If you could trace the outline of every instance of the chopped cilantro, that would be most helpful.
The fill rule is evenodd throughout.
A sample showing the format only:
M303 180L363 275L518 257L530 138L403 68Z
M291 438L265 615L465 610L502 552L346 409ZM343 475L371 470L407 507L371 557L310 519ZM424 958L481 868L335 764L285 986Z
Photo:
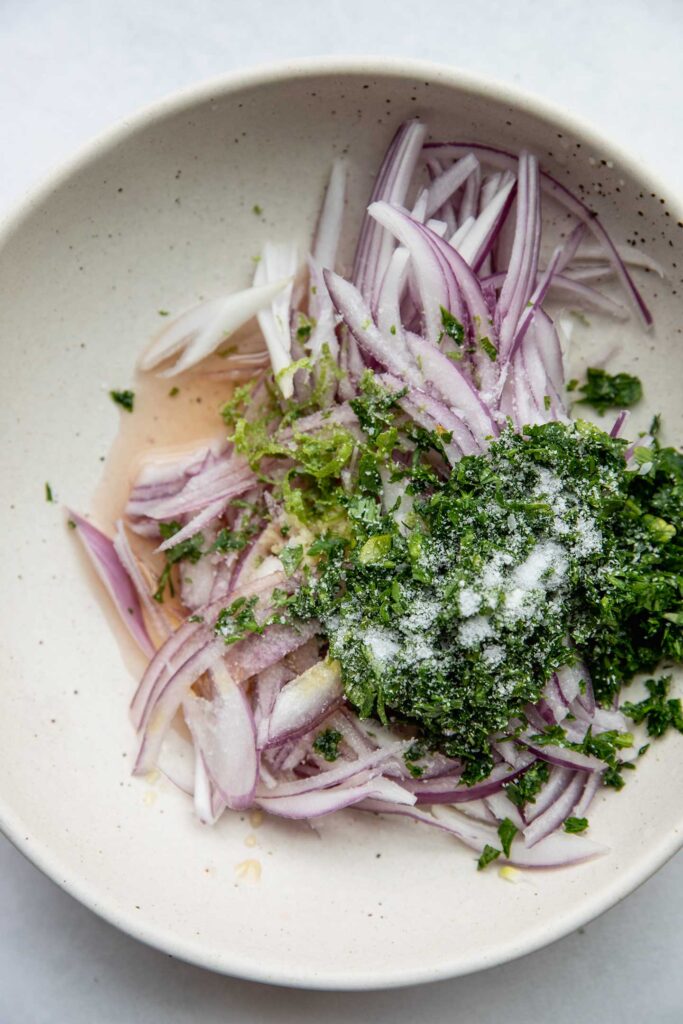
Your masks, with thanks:
M498 858L501 854L501 850L495 848L488 844L486 844L477 862L477 870L484 870L489 864Z
M440 307L442 325L443 329L442 336L445 335L451 339L456 345L461 346L464 341L464 330L463 326L452 313L448 311L444 306Z
M318 733L312 745L314 750L329 762L337 761L339 744L343 738L342 734L338 731L332 728L328 728Z
M54 503L54 497L52 489L50 484L47 481L45 484L45 498L46 502L50 503Z
M535 799L542 787L549 780L550 769L548 763L541 761L537 761L514 781L505 785L506 794L513 804L521 809L528 803L535 803Z
M175 386L170 389L170 390L168 394L169 397L174 397L178 395L180 391L179 387Z
M584 832L588 827L589 823L587 818L568 817L564 823L565 832L570 833L576 833L576 834Z
M412 496L411 519L403 524L381 508L375 466L383 467L401 441L395 398L367 377L353 407L367 434L356 461L357 491L349 497L338 485L331 498L346 518L344 544L294 596L291 613L321 620L333 656L340 662L347 699L364 715L390 713L418 724L431 747L465 761L463 780L471 784L491 771L490 735L540 697L544 681L567 661L567 636L589 666L599 700L607 700L638 671L651 668L663 655L681 661L683 636L675 617L679 615L682 517L683 461L670 449L647 450L653 467L647 477L626 469L625 443L579 420L571 427L555 422L527 428L523 436L507 431L483 455L463 457L446 480L434 473L422 454L440 449L441 437L411 425L403 428L416 446L410 466L390 470ZM562 581L552 602L539 603L537 614L511 618L505 614L505 587L492 593L484 613L499 660L490 668L479 647L460 640L468 620L460 611L458 593L481 587L482 565L501 565L502 554L521 565L544 538L553 537L555 514L553 501L528 499L540 470L559 479L566 502L562 535L572 546L562 549ZM633 740L625 733L587 737L582 749L606 760L605 782L620 787L625 766L618 751ZM541 765L508 787L520 805L534 797L548 769ZM542 741L558 741L548 731ZM422 621L413 609L424 608ZM414 650L425 651L416 663Z
M640 381L637 377L624 373L611 375L601 368L588 368L586 375L586 383L579 389L584 397L579 400L579 404L589 404L601 414L610 408L628 408L636 404L642 397L642 386Z
M159 309L158 311L158 315L164 317L166 317L170 315L170 311L163 309Z
M133 391L129 390L124 390L120 391L116 390L111 390L109 393L112 400L127 411L132 413L134 408L134 400L135 396Z
M168 585L170 597L175 597L175 590L172 577L172 568L175 564L184 559L194 564L201 558L204 539L200 532L164 551L166 563L158 580L158 587L152 598L159 603L163 603L165 590ZM168 523L160 523L159 528L161 536L164 541L174 536L182 528L180 523L176 521Z
M268 485L274 502L286 511L289 523L304 523L315 536L307 547L291 540L280 555L289 574L303 566L300 585L281 605L282 621L318 620L332 657L340 662L345 695L361 716L409 723L426 749L463 760L463 782L470 784L488 776L494 763L490 738L541 696L546 680L575 655L586 663L599 701L607 703L638 671L651 671L661 658L683 661L683 603L679 584L683 562L683 455L656 445L635 451L633 462L625 463L627 443L583 421L528 426L521 435L508 428L480 454L465 456L446 474L443 469L449 432L426 429L407 419L399 404L404 392L391 393L367 370L350 405L359 423L351 429L325 419L327 387L335 387L336 375L301 366L306 398L285 400L270 380L252 408L249 388L237 392L222 411L236 448ZM604 782L619 788L631 764L620 759L620 750L633 741L630 735L615 732L588 737L579 748L605 760ZM523 614L505 614L513 575L541 554L549 560L529 592L521 591ZM517 807L533 801L547 778L548 766L540 762L504 787ZM321 412L319 429L297 432L298 418ZM568 744L566 737L547 730L541 741ZM224 534L226 548L243 542ZM382 504L391 484L392 506Z
M517 827L513 823L507 816L500 824L498 828L498 834L500 839L503 852L506 857L510 856L511 845L514 838L518 831Z
M302 545L289 545L282 550L279 555L286 576L292 576L300 566L303 558L304 550Z
M76 522L72 519L68 519L67 521L67 525L69 529L75 530L77 526Z
M253 633L260 634L264 632L265 624L259 623L254 614L255 609L258 602L258 595L249 598L243 597L237 599L228 607L221 610L214 626L214 632L223 639L226 645L231 645L241 640L246 636Z
M263 214L263 210L261 206L258 204L254 204L252 208L252 213L257 216L261 216Z
M627 702L620 709L637 724L645 722L648 735L654 737L661 737L669 728L673 728L683 733L683 711L680 699L669 697L671 676L666 676L659 679L649 679L644 682L650 696L637 703Z
M296 332L297 337L299 341L304 342L308 341L315 325L315 321L314 321L300 312L298 319L299 320Z
M481 337L480 342L481 346L491 361L497 361L498 350L488 337Z

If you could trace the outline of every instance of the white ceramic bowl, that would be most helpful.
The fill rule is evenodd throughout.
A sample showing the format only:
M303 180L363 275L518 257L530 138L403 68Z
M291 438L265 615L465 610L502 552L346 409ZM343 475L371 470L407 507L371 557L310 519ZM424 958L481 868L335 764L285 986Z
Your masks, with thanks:
M551 942L608 908L644 880L679 848L683 813L683 747L678 736L654 746L622 793L602 796L591 814L592 834L612 847L611 855L575 869L530 873L516 886L474 869L473 855L448 838L405 822L345 813L323 823L320 836L303 825L271 820L254 830L246 817L228 814L214 831L196 824L189 801L164 781L131 780L129 773L135 740L125 711L138 666L123 662L105 597L100 599L58 507L44 502L43 483L49 480L58 499L86 511L119 420L105 389L130 382L136 355L158 325L158 308L180 309L202 295L247 282L253 255L267 236L295 236L306 246L332 157L348 152L352 168L347 251L381 153L401 118L420 114L436 137L463 137L532 151L570 187L583 186L617 240L635 239L668 270L668 280L639 275L657 322L649 338L633 323L619 329L621 369L635 368L645 381L650 408L662 408L671 439L681 441L680 383L683 376L680 287L681 207L635 163L569 117L531 99L444 68L402 61L311 61L227 77L179 94L117 126L48 180L6 223L0 237L1 481L0 543L2 550L0 825L13 842L46 873L90 908L140 940L205 967L258 980L308 987L371 988L435 980L500 963ZM260 862L260 881L240 878L235 867L249 858ZM253 204L262 206L266 223L252 214Z

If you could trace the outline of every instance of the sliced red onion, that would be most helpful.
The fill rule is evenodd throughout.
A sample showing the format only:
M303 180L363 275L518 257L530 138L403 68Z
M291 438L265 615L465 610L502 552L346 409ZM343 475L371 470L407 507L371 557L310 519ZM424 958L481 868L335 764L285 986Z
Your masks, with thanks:
M139 775L144 775L155 767L161 746L166 732L183 701L196 681L219 661L224 654L225 644L217 639L208 643L191 656L168 680L158 694L147 715L141 742L133 772Z
M472 223L470 228L462 239L451 238L451 245L458 250L463 259L477 272L481 269L482 265L498 236L511 207L516 188L516 177L509 173L504 182L490 201L486 203L478 217Z
M194 806L197 817L202 824L213 825L216 821L213 809L212 784L200 748L196 746L194 751L195 765L193 789Z
M594 734L606 731L615 730L622 732L628 731L628 725L625 717L622 712L617 709L612 710L596 707L592 713L588 712L577 698L571 704L569 710L579 722L590 724Z
M480 206L480 196L482 177L480 165L477 160L477 165L473 173L468 177L463 190L458 212L459 219L464 220L476 216Z
M186 661L204 647L212 637L210 628L215 622L217 616L225 605L242 597L248 598L257 595L266 603L276 586L285 589L292 584L281 571L266 578L255 580L244 586L235 588L225 597L221 597L202 611L202 621L186 621L175 631L155 654L147 667L131 704L131 716L138 729L145 723L153 705L161 690Z
M472 154L468 154L433 180L427 191L424 220L432 218L463 184L470 175L478 169L478 161Z
M154 653L154 646L149 636L143 617L139 599L130 577L118 556L113 542L103 533L76 513L70 511L69 515L76 524L78 536L97 574L104 584L112 599L122 621L143 652L150 658Z
M574 669L579 673L582 684L580 683L576 699L588 715L593 715L596 708L596 702L591 678L587 668L583 662L578 662Z
M497 792L485 798L484 802L496 821L502 821L506 818L512 822L520 831L524 829L525 823L519 810L511 801L504 792ZM463 808L467 805L462 805Z
M267 795L282 797L287 797L329 788L343 784L353 785L355 779L363 773L379 774L383 772L388 761L398 758L409 748L410 742L397 741L392 748L385 748L373 751L359 757L355 760L344 761L331 767L327 766L316 774L299 780L280 782L274 792L265 795L260 789L256 796Z
M258 759L254 721L249 703L242 689L228 675L219 661L212 672L216 693L211 702L191 694L183 701L183 712L197 748L201 753L206 770L225 804L232 809L246 809L252 805L258 776Z
M450 200L446 200L437 212L440 217L447 223L449 236L455 232L457 224L453 205L454 195ZM434 182L437 178L443 174L444 168L438 160L428 160L426 164L427 170L430 177L430 181Z
M282 686L292 678L292 673L284 663L280 662L270 666L258 674L256 678L256 710L255 715L257 726L257 744L260 750L267 740L269 719Z
M227 499L221 498L208 505L194 516L184 527L161 543L156 551L163 552L177 545L194 536L221 515L227 505Z
M619 437L622 429L630 414L629 410L622 410L617 416L613 425L610 431L610 436L614 438Z
M452 360L448 359L435 345L423 340L420 347L409 338L407 344L420 354L422 372L425 379L459 418L465 422L478 440L483 441L488 437L498 435L499 430L484 402L472 383Z
M576 771L572 769L553 766L550 770L549 779L532 801L528 801L523 808L522 815L527 824L546 811L562 794L574 777Z
M157 767L170 782L187 795L193 795L195 783L195 750L190 736L182 735L178 729L172 727L168 730L157 761Z
M627 266L642 268L654 272L661 278L667 278L662 265L648 254L637 248L628 244L614 246L619 256ZM584 245L577 259L581 261L602 261L605 257L605 250L603 245Z
M291 362L290 308L292 297L293 282L297 266L297 251L294 243L265 243L254 276L254 286L275 289L269 303L269 308L261 308L257 315L260 328L266 342L275 378L285 398L291 398L293 393L293 376L286 371Z
M602 251L611 262L624 288L631 298L646 328L652 326L652 316L626 268L625 262L596 214L550 174L543 172L540 180L543 191L550 195L569 212L588 227L599 243ZM508 169L514 169L515 161L514 155L498 148L478 144L456 143L452 144L428 143L425 147L429 153L442 156L451 156L457 159L469 152L475 153L479 159L492 165Z
M216 553L204 555L196 564L189 564L185 561L180 562L181 591L180 591L183 607L194 613L199 613L211 603L211 597L214 590L217 567L221 560L221 556Z
M442 803L455 804L486 797L501 790L505 784L512 781L537 759L528 753L525 757L520 757L517 768L504 764L496 766L486 779L469 786L458 784L459 774L454 776L443 776L433 779L424 780L420 779L406 781L405 786L416 795L418 803Z
M222 298L207 301L193 308L171 323L147 352L139 364L143 370L150 370L175 353L184 349L175 364L168 370L161 372L159 376L170 377L189 369L216 350L228 334L232 333L253 317L288 285L287 279L266 282L260 287L251 287Z
M498 822L498 818L488 805L488 799L470 801L458 804L458 811L463 815L476 821L497 826Z
M313 258L321 268L334 269L342 225L346 191L346 161L339 159L334 161L318 223L312 248L312 254Z
M164 639L170 634L170 628L166 619L161 613L157 603L151 598L149 585L145 579L128 540L123 522L119 519L116 524L116 533L113 540L114 549L123 567L128 574L134 586L142 606L153 626L158 639Z
M421 154L427 127L418 121L405 122L397 131L389 147L376 177L370 203L380 200L400 204L404 204L413 175ZM352 280L373 309L378 291L387 269L394 246L393 238L365 213L362 223L353 264Z
M381 777L377 777L357 786L342 787L338 786L329 789L313 791L292 796L279 797L271 795L257 797L256 802L261 808L274 815L295 819L305 819L319 817L371 799L387 802L387 806L402 805L409 805L414 802L414 797L395 783Z
M287 684L280 690L268 723L268 738L264 746L268 747L280 745L285 739L291 739L303 735L324 719L331 711L341 703L343 692L339 663L332 661L321 661Z
M544 299L563 256L563 247L558 247L554 251L546 268L539 280L527 303L524 311L519 321L512 340L507 358L511 359L521 344Z
M628 319L629 314L625 307L596 289L586 285L576 277L571 277L566 273L555 273L549 283L548 293L551 297L567 300L582 309L605 314L622 321ZM482 283L499 287L503 284L506 276L503 272L484 278ZM537 282L539 281L543 272L537 274Z
M552 714L555 723L559 724L565 719L569 711L569 707L562 695L557 682L556 676L554 674L544 688L544 699L548 708Z
M580 691L580 686L583 678L581 673L576 666L564 666L557 671L555 678L560 694L568 707L578 695Z
M399 814L453 835L470 848L480 853L487 844L500 849L500 840L495 827L469 819L454 809L443 806L433 807L433 814L415 807L399 807L377 800L367 800L360 809L385 814ZM510 857L500 856L499 861L523 868L549 868L567 866L583 862L607 852L605 848L580 835L570 835L560 832L546 838L531 849L526 849L519 838L513 839Z
M324 276L332 301L355 339L365 352L396 375L417 386L421 379L417 368L405 349L396 344L394 337L390 341L377 329L368 306L358 290L339 276L329 271L325 271Z
M585 816L603 782L603 776L598 773L593 773L588 776L583 792L579 801L574 808L574 815L579 818Z
M442 440L451 465L457 464L461 455L474 454L482 450L482 442L474 437L464 420L452 413L443 403L436 400L424 392L420 392L415 389L399 400L399 406L419 425L438 434L449 433L453 436L451 441Z
M410 254L405 247L399 246L393 253L383 280L377 302L377 322L380 332L385 336L389 334L398 335L399 341L403 341L403 330L401 314L401 304L408 274Z
M301 646L321 628L317 622L311 620L296 627L277 625L269 626L262 635L252 635L229 648L226 658L226 664L231 674L237 682L241 682L262 671Z
M322 727L329 727L341 733L346 744L356 756L361 757L373 750L374 746L368 739L366 735L362 730L358 729L356 724L357 720L348 710L341 708L333 713L328 719L321 723Z
M505 282L500 295L497 310L499 333L499 350L501 359L507 358L522 314L530 298L537 271L540 240L540 196L537 161L529 153L521 152L518 162L518 179L516 225L513 246Z
M373 203L368 210L369 214L390 231L411 253L414 269L417 274L425 320L425 331L428 341L437 342L443 332L441 307L446 308L462 322L470 321L476 325L475 337L491 333L489 310L482 293L480 283L466 262L455 249L427 227L413 220L405 211L384 203ZM463 299L468 316L462 310Z
M524 830L524 839L527 847L531 848L561 827L566 818L571 815L583 792L587 777L584 772L576 772L567 787L550 806L536 817Z
M143 516L159 520L170 520L204 508L220 499L228 500L242 494L256 484L256 478L245 460L238 457L216 463L204 472L190 478L179 492L159 499L145 500L136 499L128 501L125 513L129 516Z
M559 766L591 772L604 771L605 763L598 758L578 751L554 745L538 745L527 736L520 736L519 741L525 744L528 750L540 759Z

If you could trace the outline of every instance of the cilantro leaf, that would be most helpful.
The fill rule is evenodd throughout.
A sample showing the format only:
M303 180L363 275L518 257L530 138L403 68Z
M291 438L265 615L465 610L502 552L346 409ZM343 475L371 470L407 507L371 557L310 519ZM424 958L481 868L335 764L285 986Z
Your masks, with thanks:
M584 397L578 403L592 405L602 415L608 408L628 408L636 404L642 397L642 386L640 380L636 377L623 372L612 376L600 368L587 368L586 383L579 389Z
M237 599L228 607L221 610L214 626L214 632L223 639L226 645L231 645L241 640L246 636L253 633L260 634L264 632L265 624L258 623L253 612L259 600L257 594L249 598L243 597Z
M535 799L542 787L549 780L550 769L548 763L541 761L537 761L513 782L509 783L504 786L506 794L515 806L522 808L528 803L535 803Z
M332 762L336 761L338 757L338 750L339 744L343 738L342 734L338 731L332 728L328 728L317 734L313 744L313 749L327 761Z
M477 862L477 869L481 871L486 868L489 864L501 855L501 851L490 845L486 844Z
M628 702L622 705L621 710L637 724L645 722L648 735L654 737L661 737L669 728L673 728L683 733L683 711L680 699L668 698L671 681L671 675L657 679L649 679L644 683L650 696L637 703Z
M449 311L445 307L441 306L440 308L443 333L451 339L456 345L461 346L464 341L464 329L462 323Z
M588 827L589 823L587 818L569 817L564 821L564 828L565 832L578 834L584 832Z
M198 533L164 551L165 559L165 565L159 578L157 589L152 598L159 603L163 603L165 590L168 585L170 597L176 596L172 578L172 566L184 559L196 564L202 556L202 546L204 542L203 534ZM168 540L181 530L182 526L177 520L167 523L159 523L159 530L163 540Z
M498 834L500 838L503 852L507 858L510 856L511 845L514 838L519 830L507 816L500 824L498 828Z
M120 391L116 390L111 390L109 393L112 400L127 411L132 413L134 408L134 400L135 396L133 391L129 390L124 390Z

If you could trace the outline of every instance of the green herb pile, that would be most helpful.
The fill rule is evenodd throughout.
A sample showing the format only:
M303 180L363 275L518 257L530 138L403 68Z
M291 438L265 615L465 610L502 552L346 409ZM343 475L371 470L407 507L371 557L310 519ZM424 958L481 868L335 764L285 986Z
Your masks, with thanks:
M388 393L368 371L358 397L350 402L359 423L347 427L323 419L314 432L297 432L297 421L323 406L331 376L319 371L304 402L281 402L272 394L258 414L244 415L249 390L239 391L223 412L238 449L257 470L284 512L280 524L287 539L281 558L287 574L299 573L300 587L282 604L290 621L319 619L331 656L340 662L346 696L362 715L412 724L422 745L465 760L467 782L486 776L492 767L490 735L507 729L528 702L536 702L553 671L578 659L587 663L599 701L607 703L625 682L665 661L683 661L683 456L670 447L634 447L581 420L528 427L522 435L506 428L482 455L464 457L451 472L442 447L451 437L419 428L401 413L398 395ZM616 753L631 737L598 752L620 774ZM557 730L552 742L563 742L562 730Z

